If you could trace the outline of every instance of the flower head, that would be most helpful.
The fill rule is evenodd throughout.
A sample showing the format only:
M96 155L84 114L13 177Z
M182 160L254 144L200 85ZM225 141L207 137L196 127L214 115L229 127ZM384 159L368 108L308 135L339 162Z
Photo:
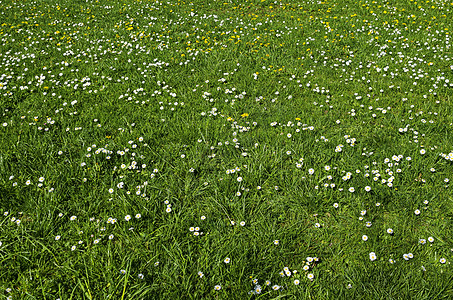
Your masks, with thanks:
M256 285L258 286L255 286L254 291L256 294L260 294L262 291L262 289L260 285Z

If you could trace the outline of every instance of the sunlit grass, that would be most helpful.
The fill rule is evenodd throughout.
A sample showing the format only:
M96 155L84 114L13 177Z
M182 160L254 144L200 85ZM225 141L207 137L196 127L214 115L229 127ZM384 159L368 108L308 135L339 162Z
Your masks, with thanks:
M448 299L452 297L453 197L451 190L453 152L452 113L453 62L451 46L452 4L445 1L428 2L338 1L246 1L237 3L210 1L106 1L27 2L7 1L0 2L0 214L0 296L9 299L212 299L285 298L300 299Z

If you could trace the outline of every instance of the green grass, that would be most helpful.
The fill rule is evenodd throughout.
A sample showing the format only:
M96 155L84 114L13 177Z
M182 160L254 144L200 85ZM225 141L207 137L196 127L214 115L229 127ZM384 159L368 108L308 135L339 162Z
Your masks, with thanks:
M453 298L453 194L450 186L453 179L453 51L451 47L453 4L446 1L286 1L143 1L121 0L97 1L4 1L0 5L0 299L429 299Z

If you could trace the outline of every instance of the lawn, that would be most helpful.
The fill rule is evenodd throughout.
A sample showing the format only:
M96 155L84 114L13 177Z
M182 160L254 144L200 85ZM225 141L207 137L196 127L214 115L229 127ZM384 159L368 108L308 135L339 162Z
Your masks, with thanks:
M25 1L1 0L0 13L0 299L438 299L453 299L453 51L451 37L453 30L453 3L449 1L401 1L305 0L287 1L249 0L240 1L74 0Z

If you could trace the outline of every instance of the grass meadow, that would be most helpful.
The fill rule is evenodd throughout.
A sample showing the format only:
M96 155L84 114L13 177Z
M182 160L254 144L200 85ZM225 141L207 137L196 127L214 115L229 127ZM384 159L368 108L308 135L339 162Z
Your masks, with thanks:
M35 0L1 0L0 13L0 299L444 299L453 299L453 47L453 5L452 1L388 0L203 1L199 0Z

